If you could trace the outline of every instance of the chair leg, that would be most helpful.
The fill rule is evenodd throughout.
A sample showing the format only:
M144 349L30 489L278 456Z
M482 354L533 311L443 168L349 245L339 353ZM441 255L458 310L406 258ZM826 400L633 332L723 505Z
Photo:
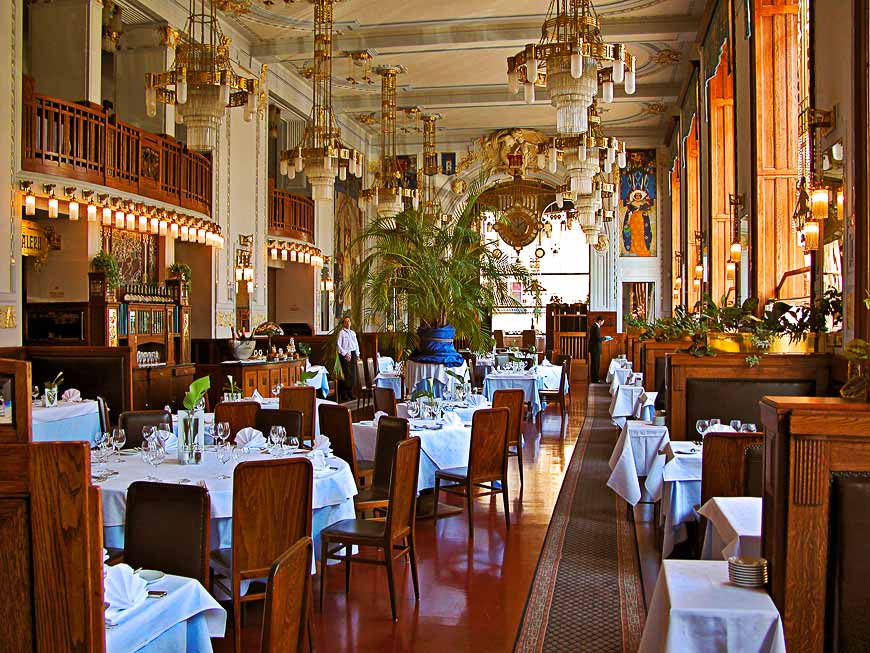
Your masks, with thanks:
M346 595L349 594L350 579L351 573L351 561L350 563L351 546L347 545L345 548L345 589Z
M320 611L323 612L323 604L325 588L325 578L327 567L328 538L325 535L321 534L321 558L320 581L320 592L319 603Z
M415 600L419 602L419 589L417 568L415 546L413 535L409 535L407 539L409 554L409 560L411 569L412 579L415 595Z
M437 522L439 516L438 513L439 502L440 486L440 479L437 475L435 478L434 497L434 504L433 523Z
M240 589L234 582L231 583L233 594L234 639L235 643L235 653L242 653L242 622L241 615L242 603L240 599Z
M502 486L501 490L503 497L503 502L505 514L506 524L506 529L509 530L510 528L509 497L507 474L505 473L501 481Z
M384 554L389 589L389 593L393 620L397 622L397 616L395 598L395 591L393 569L392 544L389 540L387 540L384 547L385 549Z
M473 513L473 506L472 485L469 479L466 483L466 497L467 501L468 523L469 537L473 538L474 534Z
M522 491L524 484L523 456L523 448L522 435L517 444L517 454L518 468L520 480L520 486Z

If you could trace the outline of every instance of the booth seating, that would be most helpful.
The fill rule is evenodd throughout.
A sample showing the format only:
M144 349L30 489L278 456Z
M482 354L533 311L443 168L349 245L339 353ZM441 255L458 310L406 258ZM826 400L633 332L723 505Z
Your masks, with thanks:
M672 354L667 357L668 391L668 424L672 440L691 439L695 438L695 424L698 419L719 418L723 420L739 419L744 422L760 423L759 401L766 396L822 396L828 393L831 358L827 355L768 354L760 357L759 363L752 368L746 363L746 354L721 354L711 357L698 357L687 354Z
M836 398L795 397L766 397L761 403L761 415L765 431L763 485L762 555L769 560L770 593L784 621L786 644L790 652L852 651L865 650L870 637L870 624L865 611L870 598L870 560L867 555L867 534L870 530L870 405Z
M665 370L665 357L669 354L677 353L687 348L689 343L682 341L676 341L660 342L648 339L641 344L641 356L636 370L644 373L644 386L647 391L660 391L665 384L664 378Z

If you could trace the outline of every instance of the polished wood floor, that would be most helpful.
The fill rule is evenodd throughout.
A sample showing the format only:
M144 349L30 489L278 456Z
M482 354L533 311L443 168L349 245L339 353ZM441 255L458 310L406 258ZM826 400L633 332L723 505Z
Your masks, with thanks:
M328 569L323 613L315 611L316 651L408 651L423 652L472 651L479 653L511 650L548 525L585 413L587 389L583 385L572 389L572 408L566 423L561 426L557 408L550 409L544 416L542 436L532 424L525 424L524 490L520 500L516 459L509 461L512 529L506 534L501 497L478 499L475 506L475 540L469 544L465 514L444 519L419 521L417 527L418 566L420 585L420 602L415 604L407 565L400 564L397 579L398 623L392 622L384 568L364 565L354 565L350 594L345 596L343 566ZM259 651L259 612L255 607L247 616L243 634L245 651ZM232 627L230 618L225 640L214 640L217 653L232 651ZM315 577L315 601L320 580Z

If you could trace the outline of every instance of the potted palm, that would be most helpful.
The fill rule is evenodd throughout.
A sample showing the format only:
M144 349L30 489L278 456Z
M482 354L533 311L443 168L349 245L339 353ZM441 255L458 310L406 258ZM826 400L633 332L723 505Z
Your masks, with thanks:
M525 289L531 287L532 278L528 270L517 260L511 260L499 251L494 240L488 240L479 232L474 207L478 194L473 194L450 219L442 220L432 219L420 210L406 209L397 215L375 219L357 238L366 255L341 290L348 299L363 302L370 322L395 335L398 350L412 348L411 360L454 367L462 365L464 360L454 347L454 337L468 340L471 350L482 351L492 348L492 337L483 320L498 307L520 307L509 291L509 280L519 281Z

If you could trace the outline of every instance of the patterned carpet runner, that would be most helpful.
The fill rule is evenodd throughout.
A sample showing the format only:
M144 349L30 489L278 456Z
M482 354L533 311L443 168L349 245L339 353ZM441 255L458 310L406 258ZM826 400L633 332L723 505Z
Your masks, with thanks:
M638 647L645 619L643 592L633 525L628 519L625 504L605 485L610 472L608 461L618 434L606 414L609 401L605 385L592 385L590 389L587 417L567 471L545 540L516 640L515 653L560 652L634 652Z

